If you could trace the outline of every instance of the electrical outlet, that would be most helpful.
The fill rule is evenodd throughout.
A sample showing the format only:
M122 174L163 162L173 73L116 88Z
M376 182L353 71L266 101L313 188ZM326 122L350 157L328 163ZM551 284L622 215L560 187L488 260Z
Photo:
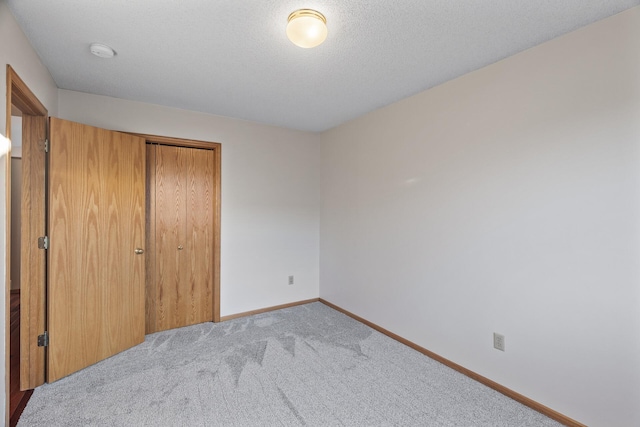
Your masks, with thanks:
M294 285L294 277L295 276L292 275L288 276L288 285Z
M494 333L493 336L494 348L501 351L505 351L505 336L497 333Z

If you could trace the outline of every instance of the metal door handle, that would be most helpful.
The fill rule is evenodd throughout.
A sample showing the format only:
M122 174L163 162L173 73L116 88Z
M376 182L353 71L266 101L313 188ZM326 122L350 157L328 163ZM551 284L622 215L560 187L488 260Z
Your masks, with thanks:
M144 250L141 248L136 248L134 251L135 254L139 255L144 253Z
M182 245L178 246L177 250L178 249L179 250L183 250L183 246Z

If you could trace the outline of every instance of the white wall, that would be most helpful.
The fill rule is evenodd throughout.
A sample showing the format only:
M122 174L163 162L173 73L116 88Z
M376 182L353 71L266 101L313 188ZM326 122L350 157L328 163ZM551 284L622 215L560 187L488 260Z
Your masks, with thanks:
M7 290L7 234L7 207L8 203L5 183L8 176L8 167L10 154L8 148L10 144L6 139L6 64L10 64L45 106L51 114L55 115L57 107L57 89L49 73L42 64L10 12L4 1L0 0L0 174L2 178L0 186L0 289ZM7 304L5 292L0 292L0 354L6 355L7 326L5 321ZM7 373L4 361L0 366L0 422L5 419L7 398L4 385Z
M209 141L222 143L221 286L221 316L307 299L317 298L319 294L319 135L285 129L211 115L65 90L59 90L59 117L66 119L109 129ZM289 275L295 275L295 284L289 287L287 280Z
M332 302L445 357L579 421L594 426L640 426L640 6L359 118L322 135L321 297ZM492 349L492 332L506 335L506 353Z

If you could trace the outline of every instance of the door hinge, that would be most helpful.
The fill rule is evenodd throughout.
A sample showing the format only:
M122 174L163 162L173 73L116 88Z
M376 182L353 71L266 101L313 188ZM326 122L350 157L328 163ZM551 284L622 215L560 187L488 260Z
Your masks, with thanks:
M38 248L41 249L45 249L45 250L49 249L49 240L48 236L38 237Z
M40 347L47 347L49 344L49 338L48 331L45 331L43 334L38 336L37 345Z
M42 147L45 153L49 153L50 144L49 143L48 139L45 139L43 142Z

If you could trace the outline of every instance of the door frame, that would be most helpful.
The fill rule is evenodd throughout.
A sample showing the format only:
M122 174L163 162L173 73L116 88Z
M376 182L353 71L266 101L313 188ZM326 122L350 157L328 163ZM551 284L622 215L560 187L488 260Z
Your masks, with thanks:
M9 64L6 65L6 137L11 140L11 119L14 109L23 114L37 116L48 117L48 111L35 95ZM7 210L6 233L6 254L5 301L5 392L6 399L5 406L5 421L8 426L9 418L10 391L9 386L10 376L10 298L11 254L11 172L10 155L7 155L6 175L6 204ZM21 312L30 310L28 298L24 298L21 291ZM44 291L47 282L43 281L40 285ZM35 331L29 331L28 337ZM37 339L37 330L33 338ZM21 330L21 342L23 339ZM44 373L44 362L42 368ZM23 306L23 301L27 302Z
M214 213L213 236L213 310L213 322L220 322L220 250L221 210L221 154L222 144L220 143L178 138L136 133L131 133L144 138L147 144L152 144L167 145L181 147L206 149L214 151L214 163L213 165L214 177L213 213ZM148 251L152 250L153 242L148 240L146 245ZM149 271L147 271L147 296L149 293ZM150 239L151 233L147 232L147 239Z

